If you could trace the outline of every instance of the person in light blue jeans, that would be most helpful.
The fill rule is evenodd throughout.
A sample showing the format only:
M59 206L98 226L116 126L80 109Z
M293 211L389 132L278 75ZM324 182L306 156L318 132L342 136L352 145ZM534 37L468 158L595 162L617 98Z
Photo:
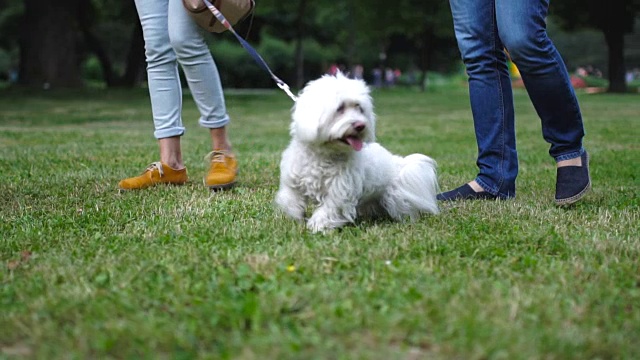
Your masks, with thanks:
M588 155L581 144L585 133L580 108L565 65L558 51L547 35L545 23L550 0L450 0L456 38L467 71L471 106L478 149L477 165L480 171L474 180L455 189L438 195L439 200L446 201L468 199L506 199L515 197L518 168L518 157L516 149L514 104L510 77L507 62L507 52L519 70L531 101L541 120L543 138L551 144L549 153L556 161L557 173L555 201L557 205L569 205L581 199L591 187L588 165Z
M184 184L187 180L186 168L182 158L180 140L185 131L182 119L182 88L177 64L181 65L193 98L200 113L199 124L203 127L209 129L212 143L212 151L208 157L211 161L209 172L204 179L205 185L214 190L228 188L234 184L237 170L237 163L227 136L226 127L230 120L227 112L219 73L200 29L192 19L184 7L181 0L135 0L135 4L143 30L147 66L148 84L155 130L154 135L158 140L160 149L160 161L152 163L141 176L125 179L119 183L119 189L124 190L142 189L159 184Z

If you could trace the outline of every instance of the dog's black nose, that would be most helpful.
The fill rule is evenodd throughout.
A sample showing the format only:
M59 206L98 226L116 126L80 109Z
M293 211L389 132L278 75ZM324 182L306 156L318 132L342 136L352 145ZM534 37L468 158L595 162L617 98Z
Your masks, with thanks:
M353 124L353 126L354 130L358 132L362 132L366 127L366 125L362 122L357 122Z

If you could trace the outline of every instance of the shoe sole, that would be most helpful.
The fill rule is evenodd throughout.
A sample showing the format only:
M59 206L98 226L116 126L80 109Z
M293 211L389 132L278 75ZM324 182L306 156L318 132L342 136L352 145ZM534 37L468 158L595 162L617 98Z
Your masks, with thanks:
M591 181L589 181L589 182L585 188L579 193L569 198L563 199L556 199L555 202L557 206L566 206L571 205L577 202L583 198L591 189Z
M227 190L235 186L236 182L232 182L232 183L216 185L204 185L206 186L212 191L217 192L215 191Z
M149 186L144 187L140 188L130 188L132 189L119 188L117 189L119 193L122 193L131 191L135 191L144 190L159 186L183 186L188 182L183 182L185 183L156 183Z
M235 186L236 182L235 180L232 182L225 184L211 185L207 185L206 182L206 178L203 178L203 182L204 186L208 187L211 191L218 192L216 191L226 190L230 189ZM240 169L236 169L235 173L237 177L239 170Z

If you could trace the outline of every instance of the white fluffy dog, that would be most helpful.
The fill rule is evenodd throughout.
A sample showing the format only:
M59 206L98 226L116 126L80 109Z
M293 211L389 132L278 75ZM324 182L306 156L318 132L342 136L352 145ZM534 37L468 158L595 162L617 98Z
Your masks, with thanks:
M341 74L335 76L325 76L310 82L301 92L292 112L290 132L292 139L282 156L280 167L280 186L275 202L287 215L303 221L308 204L316 205L307 223L307 228L314 232L324 232L353 222L360 216L388 216L396 220L407 218L414 219L422 212L437 214L439 210L436 199L438 188L435 160L421 154L414 154L404 157L394 155L375 141L375 115L369 89L363 81L350 79Z

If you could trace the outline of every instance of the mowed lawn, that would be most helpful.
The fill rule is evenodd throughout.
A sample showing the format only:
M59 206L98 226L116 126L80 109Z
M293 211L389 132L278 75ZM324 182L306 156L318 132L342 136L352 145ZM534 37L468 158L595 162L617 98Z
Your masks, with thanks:
M312 359L640 359L640 95L579 95L587 131L585 146L591 153L593 191L580 204L564 210L553 206L555 165L541 136L540 123L524 91L515 91L520 168L517 199L499 202L465 202L443 206L439 216L424 216L415 222L365 221L327 235L309 234L302 225L281 216L271 205L278 185L280 155L287 144L291 100L280 91L227 92L227 106L233 121L228 129L241 166L238 187L225 193L211 193L201 185L210 144L207 131L198 126L195 105L185 93L183 152L191 181L183 187L162 187L120 194L115 187L121 178L140 174L149 163L159 160L146 89L131 91L41 92L0 92L0 358L81 359ZM425 93L407 90L375 91L379 142L397 154L426 153L438 161L441 189L450 189L474 178L476 149L466 89L462 86Z

